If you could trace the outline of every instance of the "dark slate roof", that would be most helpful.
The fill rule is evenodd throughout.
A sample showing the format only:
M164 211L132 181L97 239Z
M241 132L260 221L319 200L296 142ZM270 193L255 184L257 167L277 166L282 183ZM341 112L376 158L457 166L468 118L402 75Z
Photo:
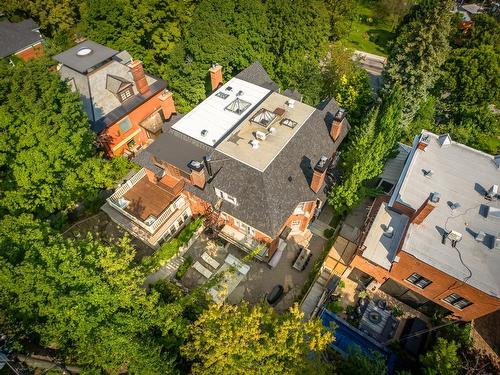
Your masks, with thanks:
M87 72L91 68L105 61L118 53L118 51L89 40L87 40L53 57L55 60L65 65L78 72L83 73ZM92 52L90 54L82 56L77 55L78 51L85 48L89 48Z
M338 108L337 103L333 99L321 104L320 109L316 110L264 172L259 171L238 161L216 151L212 155L212 166L215 176L211 182L203 190L187 184L186 189L206 200L214 203L218 199L215 195L214 186L237 199L238 207L224 201L222 205L222 210L272 237L276 236L287 218L291 215L298 203L305 201L312 201L318 198L325 202L326 198L326 193L322 190L316 194L309 188L314 166L321 156L331 156L348 132L349 126L344 127L341 135L337 141L333 142L329 135L330 125Z
M202 161L204 156L208 156L213 152L213 148L195 140L171 128L182 116L178 115L174 115L170 121L165 124L163 134L160 135L153 144L139 154L133 161L148 169L153 164L151 158L153 155L160 160L166 161L184 171L190 174L190 169L187 165L193 160Z
M260 62L256 61L236 75L235 77L240 79L257 85L263 87L272 91L279 91L279 86L271 79L266 71Z
M284 91L283 95L287 97L301 102L303 97L301 93L295 89L293 88L289 88Z
M42 37L38 30L39 26L31 19L27 19L17 23L11 23L10 21L6 20L0 22L0 58L8 56L24 48L41 41Z

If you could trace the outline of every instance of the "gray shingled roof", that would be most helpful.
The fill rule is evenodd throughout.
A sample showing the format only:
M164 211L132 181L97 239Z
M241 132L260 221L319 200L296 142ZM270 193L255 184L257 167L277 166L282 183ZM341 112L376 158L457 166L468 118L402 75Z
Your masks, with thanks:
M235 77L240 79L257 85L263 87L272 91L278 91L279 87L270 77L260 62L256 61L236 75Z
M330 127L334 116L338 109L337 103L333 99L321 103L316 110L266 169L262 172L196 141L169 128L149 147L135 158L135 162L147 168L151 163L151 156L155 155L158 159L167 161L185 170L188 163L192 160L202 161L203 156L210 156L212 160L213 178L203 190L189 184L185 184L185 189L205 200L214 203L219 199L215 194L215 187L236 198L238 202L237 206L224 201L222 205L222 210L262 232L274 237L299 203L305 201L312 201L318 198L325 202L326 193L322 190L316 194L309 188L314 166L322 155L331 156L345 137L350 127L347 122L338 140L334 143L330 136ZM256 62L240 73L236 77L273 90L279 88L269 77L260 63Z
M10 21L6 20L0 22L0 58L6 57L31 45L42 41L42 37L38 30L39 26L31 19L27 19L17 23L11 23Z
M338 147L349 130L349 126L345 127L339 139L334 143L330 137L329 133L331 121L338 108L334 99L322 104L321 109L317 109L263 173L238 161L216 151L212 155L212 163L215 176L211 182L203 190L187 184L186 189L206 200L214 203L218 199L215 194L215 187L236 198L238 202L238 207L223 201L222 210L261 231L273 237L277 235L283 224L300 202L314 200L318 198L324 202L326 198L325 192L321 191L316 194L310 188L310 181L312 177L313 167L322 155L330 156Z

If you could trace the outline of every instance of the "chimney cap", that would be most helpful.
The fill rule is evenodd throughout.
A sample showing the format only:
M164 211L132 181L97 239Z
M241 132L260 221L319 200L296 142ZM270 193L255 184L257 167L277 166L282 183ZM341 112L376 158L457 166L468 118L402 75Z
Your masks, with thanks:
M346 114L346 113L345 109L341 108L339 108L335 115L334 119L337 121L341 121L345 118Z
M436 203L438 203L440 200L441 194L438 192L434 192L430 194L430 198L429 198L431 202Z
M195 160L191 160L188 164L188 166L189 168L198 172L200 172L203 168L203 164L200 162Z
M316 164L314 168L314 170L315 170L322 173L325 172L328 167L330 163L331 159L323 155L320 158Z

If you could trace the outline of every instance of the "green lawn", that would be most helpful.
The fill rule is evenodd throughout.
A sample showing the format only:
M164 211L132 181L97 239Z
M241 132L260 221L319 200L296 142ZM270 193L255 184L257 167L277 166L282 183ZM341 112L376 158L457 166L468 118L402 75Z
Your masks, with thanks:
M359 0L357 8L358 19L352 23L350 34L341 42L346 45L346 46L355 49L378 55L387 56L388 52L387 47L387 43L392 39L394 35L391 30L391 26L386 20L377 18L373 7L374 2L372 2L365 0Z

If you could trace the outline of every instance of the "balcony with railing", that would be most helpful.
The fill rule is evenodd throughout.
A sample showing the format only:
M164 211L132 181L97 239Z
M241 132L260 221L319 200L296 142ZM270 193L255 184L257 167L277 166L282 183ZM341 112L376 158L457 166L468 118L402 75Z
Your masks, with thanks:
M257 241L252 237L241 232L234 228L229 225L225 225L219 232L219 236L242 250L248 253L254 254L256 258L262 261L266 261L268 249L266 244Z
M128 219L150 235L155 235L158 230L173 217L180 215L189 205L185 198L181 195L183 184L178 184L177 181L168 181L163 186L156 182L153 177L148 176L144 168L141 170L117 189L113 195L107 199L108 205L120 214ZM108 209L107 213L111 216ZM166 185L171 182L170 186Z

